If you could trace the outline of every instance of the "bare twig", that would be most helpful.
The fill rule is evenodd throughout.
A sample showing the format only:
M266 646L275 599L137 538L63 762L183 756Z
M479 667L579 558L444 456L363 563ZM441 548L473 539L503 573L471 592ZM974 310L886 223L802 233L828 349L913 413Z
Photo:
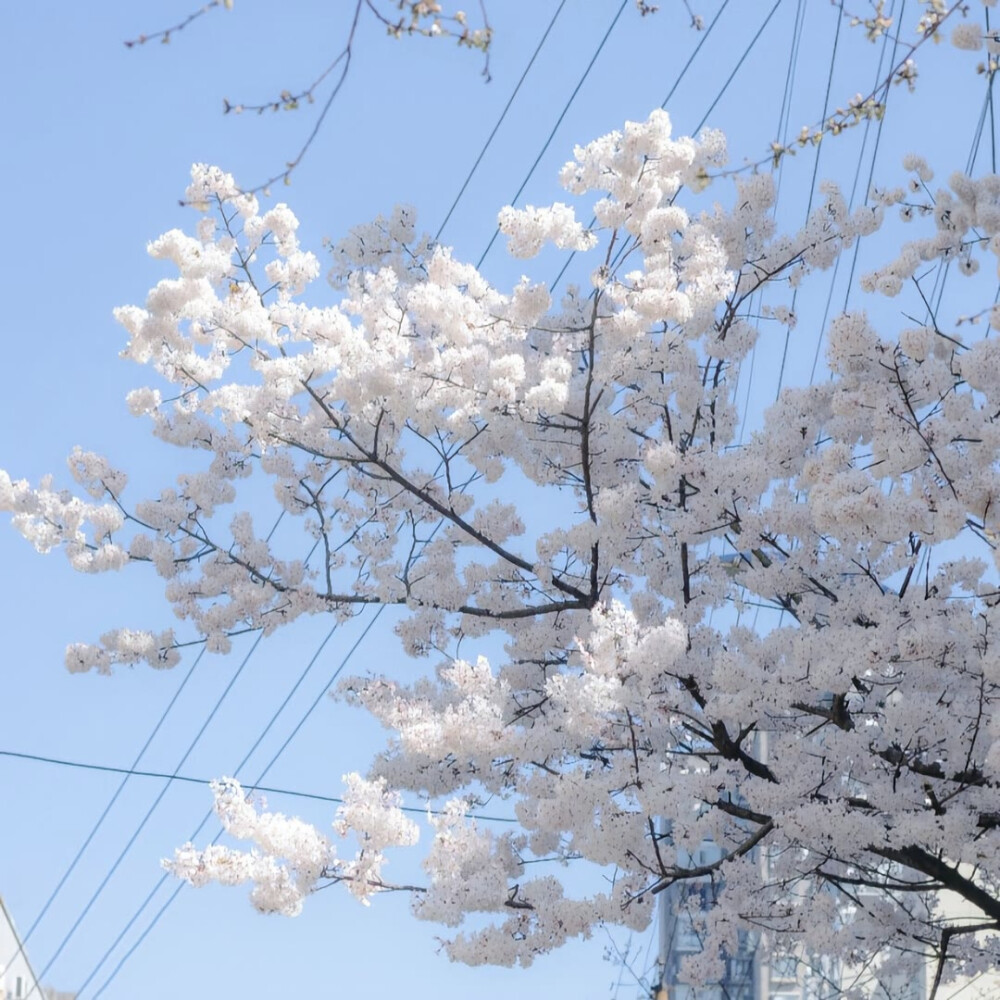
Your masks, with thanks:
M176 24L164 29L147 34L140 34L135 38L124 42L125 46L129 48L146 44L151 41L160 40L163 45L169 43L171 35L184 29L188 25L213 9L221 7L232 10L233 0L211 0L207 3L191 13L185 18Z
M349 71L353 53L353 46L362 10L366 9L395 38L414 35L453 38L459 46L482 52L484 59L483 75L488 82L490 78L489 56L493 30L489 23L484 0L479 0L483 27L471 28L463 10L450 15L442 12L440 5L422 0L391 0L395 11L391 16L379 9L374 0L356 0L347 39L339 53L308 86L300 90L284 89L276 97L261 103L234 102L223 98L223 114L250 112L258 113L297 110L304 104L317 103L317 91L339 67L340 72L330 92L324 101L314 124L297 154L285 163L284 169L244 193L253 194L264 190L277 182L290 183L291 174L301 163L316 139L334 102L340 93ZM124 42L130 48L157 39L164 43L169 42L172 35L216 7L231 8L234 0L212 0L173 26Z

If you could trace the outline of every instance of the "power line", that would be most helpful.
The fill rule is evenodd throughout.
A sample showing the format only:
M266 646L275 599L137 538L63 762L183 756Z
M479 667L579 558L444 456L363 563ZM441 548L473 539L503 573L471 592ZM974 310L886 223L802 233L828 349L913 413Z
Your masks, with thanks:
M138 949L183 888L185 883L180 883L156 913L151 921L124 955L108 977L95 993L93 1000L100 996L111 983L134 952ZM156 892L165 880L166 876L162 876L143 904L143 908ZM84 987L89 983L92 977L88 977ZM126 928L131 927L131 921Z
M174 771L149 807L136 828L70 928L66 933L40 973L39 980L43 979L71 939L121 864L156 809L170 788L173 779L179 772L199 741L247 664L263 637L263 631L257 635L254 642L185 751ZM27 994L29 998L34 989Z
M103 824L128 782L131 775L127 770L122 780L101 813L19 944L18 950L6 964L7 966L23 952L26 943L46 914ZM129 771L136 768L166 720L204 655L206 647L202 647L147 738L134 759ZM266 537L267 542L271 539L281 522L285 512L281 510ZM54 956L42 972L43 976L57 956ZM67 942L75 929L75 924L63 942ZM100 887L94 898L101 893ZM201 736L202 728L195 741ZM178 766L182 766L183 760Z
M684 66L661 105L661 109L664 109L697 55L726 8L730 0L725 0L709 25L701 39ZM759 38L761 33L782 0L777 1L760 28L745 50L737 65L737 70ZM550 293L557 287L578 252L573 251L568 254L562 267L554 280L549 286ZM735 75L735 69L718 93L695 132L703 126L709 115L730 85ZM586 229L592 228L596 221L596 216L593 216Z
M784 145L788 146L788 130L805 20L805 0L798 0L793 23L779 115L774 135ZM754 379L756 355L760 331L760 321L759 316L755 324L757 336L749 354L749 361L741 360L736 366L736 377L732 392L732 398L739 412L739 396L744 381L746 385L739 433L735 447L743 446ZM770 213L776 219L785 172L786 158L782 158L776 166L775 191ZM754 302L761 303L764 295L762 286L758 286L750 295L747 302L747 311L751 316L755 310ZM709 626L714 621L715 608L709 614ZM710 553L714 539L709 540ZM737 623L742 612L737 611ZM725 541L722 546L724 552L727 546ZM746 366L746 376L744 380L744 363Z
M8 967L24 950L26 944L48 911L97 833L127 784L136 767L143 757L187 684L204 653L204 646L188 670L142 747L136 755L129 769L121 769L125 776L118 786L43 905L25 934L19 942L17 950L6 963L4 967Z
M804 10L805 0L798 0L794 21L780 109L775 134L778 140L787 145L791 103L799 60L804 23ZM744 442L754 376L756 355L759 340L760 322L758 318L756 325L758 335L750 351L741 423L737 443L740 447ZM781 189L785 174L786 158L782 157L777 165L774 202L770 212L775 218L781 198ZM733 399L738 400L744 369L742 361L737 370L736 384L733 391ZM763 300L763 289L758 287L748 301L748 311L753 312L755 299L758 304Z
M258 776L252 787L259 787L266 775L323 699L385 610L387 605L381 605L342 659L330 677L322 687L299 721ZM320 643L290 693L272 716L265 729L232 772L236 775L242 769L286 706L291 696L307 675L340 624L335 623ZM93 979L107 959L131 928L170 875L164 873L103 955L77 993L81 993ZM140 936L129 949L95 995L95 999L108 985L150 932L183 887L182 882L164 904ZM210 809L188 839L192 842L212 816ZM441 526L439 521L421 547L421 551L434 538ZM458 485L458 490L465 491L472 479ZM223 833L221 829L212 840L216 842Z
M814 383L820 353L842 258L839 254L835 262L823 315L820 325L810 375L810 386ZM849 209L853 209L872 121L868 119L865 123L858 160L848 204ZM876 132L876 140L870 164L864 201L866 202L872 185L884 119L884 115L879 121ZM853 283L853 278L860 249L860 241L856 241L853 250L843 308L846 311ZM889 36L885 34L876 71L876 84L882 77L882 69L888 49ZM898 35L893 44L889 65L893 65L898 45ZM900 21L905 10L905 0L903 0L900 12ZM894 5L891 5L888 12L892 14Z
M989 105L989 119L991 139L991 172L995 174L997 170L997 154L995 108L993 94L996 69L987 74L987 89ZM988 6L985 10L985 18L986 34L991 36L990 15Z
M792 32L792 43L789 56L776 135L784 145L788 145L788 131L790 120L792 98L794 91L794 84L798 66L804 22L804 0L798 0ZM778 171L776 201L780 195L780 184L784 173L782 169L784 162L784 158L778 163Z
M525 188L544 155L569 109L594 65L610 35L625 8L628 4L628 0L623 0L590 59L586 68L577 83L542 146L542 147L510 203L515 204ZM481 267L485 259L496 240L500 230L496 228L488 244L476 264L477 271Z
M70 929L64 937L57 949L38 977L40 981L58 957L106 886L109 881L135 842L146 823L152 815L169 788L173 780L178 777L178 772L212 720L249 660L259 645L264 634L261 630L255 639L253 644L234 675L197 733L172 775L164 775L166 783L144 816L139 825L111 867ZM246 762L263 740L316 661L320 653L338 626L335 624L322 641L302 673L268 723L236 769L238 771ZM165 879L161 879L141 906L136 916L143 910ZM285 513L281 512L267 536L268 541L273 535ZM308 563L319 544L318 539L311 548L304 561ZM199 826L198 831L211 816L210 811ZM109 950L98 965L98 969L107 957ZM204 646L195 662L196 664L204 652ZM296 733L304 720L301 720L295 731ZM112 947L116 946L122 935L121 934ZM310 712L318 703L319 698L310 709ZM369 624L362 637L368 633ZM288 745L287 739L281 749ZM126 929L134 922L135 916ZM268 767L274 763L274 757ZM172 707L168 706L167 712ZM29 993L29 997L34 990ZM127 782L128 774L125 779Z
M565 5L566 0L561 0L558 6L514 88L494 126L481 149L438 229L434 239L435 244L439 241L442 233L503 122L527 75L534 63Z
M335 623L320 642L295 684L292 691L273 714L263 731L233 770L233 775L237 776L242 768L247 762L262 740L278 718L295 689L300 685L317 661L321 653L340 624ZM159 889L170 876L165 873L159 880L106 951L85 981L77 991L78 996L83 991L96 975L104 963L148 905ZM211 817L213 810L209 810L197 827L187 839L192 842L198 835ZM346 663L350 655L357 648L360 638L352 647L350 653L342 661L340 666L333 676L334 680L339 672ZM379 615L377 613L363 631L361 638L365 637ZM310 707L309 712L319 703L320 697L317 698ZM260 784L266 771L264 771L254 784ZM330 685L325 685L320 694L324 694ZM268 764L268 770L273 763L273 760ZM128 952L128 956L133 952L134 948ZM111 978L118 973L116 969ZM166 906L159 912L162 913ZM151 929L152 924L147 930ZM283 746L287 746L287 742Z
M333 672L290 735L260 773L254 784L258 786L289 743L324 697L384 611L386 605L382 605L378 609ZM78 997L94 978L104 963L141 915L160 887L171 877L169 873L164 873L112 943L77 992ZM104 991L153 928L182 889L184 883L180 883L174 891L94 995L94 1000ZM337 628L336 623L319 645L305 671L310 669ZM212 817L213 810L209 810L187 840L193 841ZM258 740L244 756L234 770L234 775L239 773L260 741ZM269 728L280 713L280 708L268 724ZM213 845L224 832L220 830L213 839Z
M622 0L622 2L605 32L590 60L586 68L556 121L530 169L521 184L513 200L515 202L522 192L530 179L555 135L560 125L564 118L595 63L615 26L628 3L628 0ZM563 3L561 3L548 27L542 37L537 48L516 87L496 126L487 141L486 146L488 146L507 111L527 73L535 59L551 28L563 7ZM107 957L110 952L114 948L141 913L157 890L164 882L166 878L161 878L152 892L146 899L128 923L126 927L102 958L98 965L85 982L78 992L82 992L86 985L88 985ZM116 975L118 970L134 951L149 932L158 920L160 916L166 909L175 897L177 892L175 892L157 914L151 923L143 933L141 937L125 955L110 977L100 989L98 993L102 992L111 980ZM297 733L313 709L319 702L319 696L302 719L282 745L266 767L264 774L270 768L292 739ZM485 146L462 187L438 232L439 235L450 217L462 194L484 153L485 153ZM477 268L481 266L483 261L489 252L499 233L499 229L496 229L486 248L481 255L477 264ZM361 638L363 639L367 634L369 628L373 625L384 609L382 605L376 613L372 620L366 628ZM341 665L341 669L346 664L347 660L357 647L361 640L359 639ZM268 725L268 729L289 699L290 695L285 700L271 721ZM332 634L336 626L335 626L323 641L320 646L320 650ZM265 734L262 734L255 743L251 751L257 747ZM212 813L209 813L192 838L196 835ZM319 650L314 656L313 660L310 661L310 665L315 661L315 657L318 656ZM113 868L106 878L110 878L110 876L113 872ZM134 839L133 837L128 846L130 846ZM728 4L728 0L724 1ZM117 867L117 861L115 867ZM74 931L76 926L74 925Z
M697 126L695 132L701 129L729 87L743 63L747 58L783 0L776 0L773 6L730 73L722 87Z
M730 0L724 0L715 16L702 34L701 38L682 68L669 91L660 106L661 110L665 110L667 105L703 46L712 32L716 24L729 4Z
M830 98L843 17L843 0L841 0L838 10L837 25L834 36L824 97L823 109L820 121L826 123ZM815 195L820 159L825 145L821 143L816 149L805 214L805 225L808 223ZM787 325L778 377L775 400L780 396L786 367L791 334L791 325ZM791 311L794 316L799 288L795 287L792 296Z
M537 45L512 92L490 134L480 151L469 172L454 199L451 206L448 211L435 236L435 242L439 239L445 227L450 219L473 176L480 164L484 156L492 142L505 118L528 74L540 53L543 46L562 11L565 5L566 0L561 0L556 10L541 37ZM32 925L32 930L36 926L38 921L51 904L54 899L56 894L64 883L69 874L90 842L94 835L96 833L111 807L112 807L117 798L128 779L129 775L127 773L118 791L117 791L109 803L94 829L89 836L75 859L52 895L43 908L42 912L36 920L35 924ZM299 677L299 680L289 693L278 710L275 717L280 713L294 693L298 686L304 678L305 674ZM156 731L155 729L143 749L137 757L134 763L137 764L145 750L148 746ZM251 749L250 754L257 747L266 734L270 725L270 724L260 736ZM611 28L609 28L597 51L594 58L596 59L596 57L607 38L610 33ZM612 28L624 8L625 4L624 2L612 22ZM162 796L162 792L151 808L151 811L157 806ZM126 847L125 851L119 859L119 862L128 848L134 840L134 836L133 838ZM559 123L562 119L562 114L553 129L553 135ZM586 72L577 87L577 90L587 75ZM576 94L575 90L570 99L570 103L571 103ZM117 867L117 862L110 873L109 871L108 878L113 872L115 867ZM483 257L489 251L489 245L484 252ZM75 931L76 923L71 930L70 935ZM288 743L287 739L281 749L283 750ZM292 735L296 734L299 728L297 726ZM543 147L542 153L539 154L539 160L544 151L545 147ZM58 950L55 956L53 956L53 961L59 954ZM567 104L567 108L563 110L563 115L565 114L569 104ZM167 709L168 713L173 702L171 704ZM592 67L594 59L592 59L590 64ZM148 819L149 813L143 820ZM301 726L304 719L298 724ZM549 141L551 141L552 136L550 134ZM525 178L525 184L529 178ZM163 720L161 717L160 723L161 725ZM59 951L62 949L63 945L61 945ZM590 67L589 65L587 72L589 72ZM523 190L523 183L520 190ZM254 649L257 647L255 642ZM533 165L532 170L533 171L535 167ZM166 717L166 711L163 716ZM104 884L103 882L101 887L102 889ZM537 167L537 159L535 165ZM528 177L531 175L529 171ZM81 915L80 919L82 919L83 915ZM272 722L275 720L272 717ZM32 932L29 929L29 934ZM546 146L549 145L547 141ZM136 835L139 834L137 830ZM100 890L99 888L98 893L99 895ZM201 655L199 654L199 660ZM187 679L185 678L185 684ZM159 727L158 723L157 730Z
M973 136L964 172L969 176L973 173L978 157L988 114L991 127L991 137L992 143L991 158L995 173L995 135L993 131L992 102L992 88L994 73L987 72L986 77L987 88L977 124L973 131ZM935 268L935 280L930 293L926 298L928 315L936 325L938 312L941 307L948 277L951 272L952 259L938 261ZM988 13L987 15L987 34L989 30ZM987 326L986 337L991 327ZM934 300L933 308L929 303Z
M203 786L210 785L213 779L155 771L96 764L16 751L0 750L0 756L33 762L60 766L89 771L168 780L181 783L188 783ZM240 785L246 791L253 791L269 794L277 794L341 805L344 800L339 797L263 785L256 783L251 785ZM469 812L469 818L493 822L514 823L517 819ZM422 815L441 815L442 811L418 806L399 806L402 811Z
M712 112L724 95L775 13L784 0L777 0L749 43L699 122L692 132L697 133L706 123ZM667 97L661 105L663 109L703 43L726 7L728 0L725 1L706 31L705 35L692 54ZM577 251L572 251L567 257L562 267L554 280L549 286L550 293L556 288L576 255ZM586 229L591 229L596 221L595 215L587 225ZM624 250L624 246L619 251L620 256Z

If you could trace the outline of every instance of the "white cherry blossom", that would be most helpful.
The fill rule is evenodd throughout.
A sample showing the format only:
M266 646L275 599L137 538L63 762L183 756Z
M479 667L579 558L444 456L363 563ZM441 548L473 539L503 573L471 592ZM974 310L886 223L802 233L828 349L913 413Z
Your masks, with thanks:
M560 301L532 274L507 291L417 232L412 210L401 208L329 247L337 304L308 304L321 263L298 243L296 218L285 204L264 209L218 168L195 166L186 199L207 213L193 236L172 230L149 247L173 271L145 299L116 313L129 338L124 357L150 370L128 403L161 440L191 452L189 471L150 498L133 498L126 477L97 454L75 450L69 468L86 497L0 475L0 505L39 552L62 549L77 570L157 573L178 620L175 633L120 627L66 652L69 669L111 672L120 664L173 665L193 640L224 651L235 633L276 630L307 614L347 618L369 604L406 608L399 634L408 653L431 656L436 674L355 677L339 693L384 723L390 739L367 777L349 776L332 833L356 838L357 850L336 852L328 832L252 804L233 780L215 785L216 807L230 838L247 844L184 845L168 865L189 882L249 883L257 907L292 915L315 887L337 880L363 901L398 886L385 872L391 851L414 845L419 828L401 811L402 795L435 804L423 884L412 887L416 915L449 927L448 954L467 962L523 963L606 921L646 929L658 894L674 884L714 879L719 905L702 917L706 948L686 974L708 982L738 929L767 930L779 950L832 954L848 968L862 956L896 973L938 954L948 977L974 969L1000 933L998 559L1000 532L1000 358L994 341L928 318L879 326L861 307L832 319L826 333L829 379L783 390L757 432L741 440L737 374L748 353L796 326L792 290L883 224L883 206L904 204L923 231L862 282L869 292L904 296L931 262L964 260L971 316L996 314L971 265L1000 258L1000 178L955 176L936 192L925 160L906 157L913 181L852 212L832 185L799 231L778 231L773 181L762 174L705 187L726 156L720 133L674 138L664 111L577 148L560 179L597 222L587 230L567 204L500 212L512 254L529 258L547 243L584 254L591 287L570 289ZM281 535L269 540L243 501L250 480L267 482L280 508L317 548L309 561ZM517 821L506 833L472 816L487 799ZM955 898L987 937L973 938L943 904ZM489 632L502 639L488 659L475 646ZM708 839L718 860L693 862Z

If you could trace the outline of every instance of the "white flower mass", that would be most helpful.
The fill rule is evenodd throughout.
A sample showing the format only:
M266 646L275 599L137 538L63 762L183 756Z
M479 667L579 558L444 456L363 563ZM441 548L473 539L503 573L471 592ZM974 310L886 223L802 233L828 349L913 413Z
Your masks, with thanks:
M122 628L66 651L69 669L111 672L124 663L171 667L192 635L221 652L245 629L271 632L306 614L347 617L374 603L408 610L398 632L408 652L440 660L436 675L406 683L376 675L346 681L340 695L376 716L393 735L367 777L351 775L331 831L254 805L232 779L214 785L216 809L235 845L181 846L168 867L194 885L248 883L259 909L295 915L313 889L339 881L363 902L392 887L385 853L417 843L418 827L401 811L402 792L438 803L414 913L451 929L447 953L467 963L523 964L604 922L648 928L657 894L673 883L713 876L720 904L700 917L706 947L687 974L708 976L737 927L765 926L773 944L915 968L949 922L944 899L958 898L987 936L951 935L945 977L973 968L1000 930L1000 656L993 642L1000 605L1000 357L995 340L910 320L879 330L862 310L834 317L827 332L828 379L782 391L758 431L741 440L735 373L760 337L795 327L791 289L883 224L881 205L849 211L840 190L828 185L800 231L776 232L773 182L760 174L703 188L726 159L721 134L674 138L665 111L578 148L560 176L570 195L597 203L591 229L565 204L500 212L511 255L528 259L547 245L586 254L593 284L556 300L529 274L508 293L418 233L409 208L353 232L331 250L338 305L308 305L320 260L300 248L290 207L262 208L219 168L196 165L186 197L206 214L194 236L171 230L148 248L177 271L116 316L130 337L124 355L152 373L128 403L161 440L193 452L193 470L152 498L132 499L126 477L95 454L74 451L69 468L86 497L0 475L0 506L41 553L61 547L76 569L92 572L148 567L163 578L178 635ZM928 165L914 154L905 163L929 203L911 225L924 230L862 283L872 293L895 296L927 263L954 258L995 270L1000 252L1000 178L955 176L932 196ZM265 537L238 499L248 476L267 479L280 506L319 546L309 565ZM517 817L516 833L499 834L468 814L487 799ZM756 630L740 611L756 602L778 609L771 627ZM503 653L488 659L474 649L487 632L503 637ZM707 869L691 860L708 837L722 853ZM786 297L760 316L755 295L767 285ZM544 858L576 867L571 893L558 865L529 864ZM976 48L971 25L957 26L955 44ZM354 854L333 843L354 836Z

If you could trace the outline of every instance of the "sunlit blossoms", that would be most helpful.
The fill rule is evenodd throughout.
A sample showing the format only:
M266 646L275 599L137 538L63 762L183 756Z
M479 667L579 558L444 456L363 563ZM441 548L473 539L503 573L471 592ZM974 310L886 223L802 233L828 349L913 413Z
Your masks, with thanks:
M726 161L721 134L675 138L664 111L579 148L560 176L575 204L501 211L500 228L518 258L552 245L583 256L585 284L556 300L537 273L504 292L451 252L417 235L411 210L400 209L331 247L337 305L308 305L320 260L300 247L289 207L263 208L217 168L195 167L187 199L205 211L194 236L171 231L149 248L177 271L117 317L129 335L125 356L152 370L128 402L162 440L192 452L190 471L148 499L132 499L125 477L93 454L75 451L69 466L89 499L0 476L0 505L41 552L60 547L80 570L147 568L163 577L178 635L120 628L68 652L70 668L110 671L120 662L172 666L184 641L225 652L235 633L274 630L306 614L348 618L369 605L398 607L402 646L428 667L346 680L339 695L375 715L392 735L367 777L349 776L344 804L328 831L255 807L232 780L215 786L216 808L236 845L183 846L169 865L190 882L248 883L259 908L293 914L315 887L337 880L362 900L401 885L386 875L386 853L418 839L400 798L434 805L422 883L411 886L416 914L452 929L446 950L463 962L524 963L603 922L648 928L659 893L675 885L710 885L718 904L694 917L705 947L686 974L708 982L742 930L798 955L830 955L848 969L899 974L940 956L946 977L978 968L1000 945L1000 758L997 549L1000 532L1000 354L980 326L951 327L934 317L880 329L860 307L832 319L825 333L830 378L783 390L756 433L742 436L735 377L750 353L796 325L791 292L881 225L885 206L900 206L925 229L862 282L869 291L896 296L930 263L957 261L968 276L1000 254L1000 178L954 176L940 192L919 156L906 158L913 183L852 209L836 186L826 185L801 230L777 231L772 178L756 173L706 187ZM290 548L240 501L248 479L267 481L279 509L301 524L308 547ZM971 282L968 318L991 317L992 297ZM485 802L516 824L500 827L473 815ZM333 835L356 837L357 850L336 853ZM707 840L719 850L713 861L697 860ZM972 32L959 25L955 42L972 48Z

